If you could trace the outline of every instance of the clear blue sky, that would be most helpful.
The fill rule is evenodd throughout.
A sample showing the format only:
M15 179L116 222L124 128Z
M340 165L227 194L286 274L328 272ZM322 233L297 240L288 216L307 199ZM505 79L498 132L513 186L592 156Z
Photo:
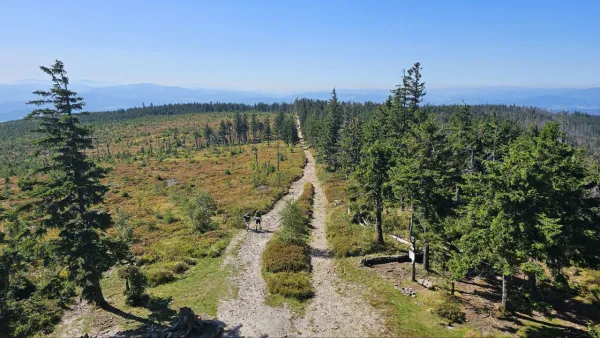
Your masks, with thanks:
M156 84L281 91L329 89L334 86L341 88L390 88L399 82L399 73L416 61L421 61L428 87L502 86L588 87L600 85L600 1L436 1L267 1L263 2L189 1L55 1L21 1L0 0L0 82L44 77L36 66L51 63L57 58L64 61L73 80L82 79L120 83L152 82Z

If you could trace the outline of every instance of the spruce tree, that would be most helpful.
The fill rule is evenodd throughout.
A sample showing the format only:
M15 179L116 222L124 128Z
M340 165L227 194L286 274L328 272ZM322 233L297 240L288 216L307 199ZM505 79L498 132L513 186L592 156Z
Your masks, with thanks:
M108 169L99 167L86 156L85 151L92 148L92 139L88 128L81 125L78 114L73 113L83 110L84 104L83 99L69 89L69 82L63 63L57 60L51 67L41 66L41 70L52 77L53 86L50 90L33 92L41 99L28 102L39 107L31 112L27 118L39 120L39 127L34 131L43 135L35 142L50 154L45 166L37 170L43 177L32 192L40 215L39 224L36 228L36 233L40 235L51 229L58 229L58 237L49 239L50 257L55 263L66 268L68 279L75 282L82 290L82 298L101 306L106 305L100 285L103 273L128 256L128 250L125 244L106 236L105 231L112 226L111 216L103 210L99 209L109 188L99 181L107 175Z
M336 171L338 166L338 156L340 137L340 133L343 121L343 113L342 108L338 100L335 88L334 88L331 94L332 96L328 104L327 109L328 110L325 125L325 133L322 135L323 139L321 143L322 146L323 158L330 168Z
M350 120L350 121L343 131L340 147L341 152L340 157L341 166L348 177L355 169L360 164L361 152L363 146L362 139L362 121L359 115Z
M271 125L269 117L267 116L265 123L265 136L267 140L268 147L270 146L270 142L272 135Z
M409 156L398 156L397 166L393 167L392 179L396 199L407 198L411 200L416 223L420 225L422 229L421 239L424 243L424 268L429 271L429 250L431 245L438 244L442 241L443 225L444 218L451 212L452 204L452 179L454 169L451 165L451 154L446 137L434 120L433 116L429 116L424 122L414 126L409 136L405 137L403 146Z
M375 209L376 220L377 240L378 244L384 244L382 225L382 217L385 200L391 196L391 187L389 183L390 178L389 176L390 170L394 165L393 149L387 144L378 140L374 144L367 148L362 152L360 164L354 174L354 178L357 183L356 188L363 199L371 209Z

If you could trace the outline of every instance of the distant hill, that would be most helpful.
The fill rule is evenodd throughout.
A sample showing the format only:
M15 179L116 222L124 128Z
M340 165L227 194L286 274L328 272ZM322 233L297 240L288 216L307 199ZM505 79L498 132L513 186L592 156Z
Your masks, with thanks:
M317 91L286 94L231 90L187 88L149 84L115 85L108 83L89 81L81 81L72 85L73 90L78 91L86 100L88 111L104 111L153 104L204 102L227 102L253 104L259 102L271 103L276 102L290 102L297 98L328 99L330 95L329 91ZM580 111L590 113L600 113L600 88L577 89L563 88L531 88L490 87L486 88L428 88L425 103L436 104L452 104L464 102L470 104L512 104L545 108L554 111ZM8 84L0 84L0 122L23 118L32 108L24 104L33 98L32 91L47 87L45 82L38 80L25 80ZM344 101L367 102L365 101L383 102L391 92L386 89L337 89L338 97Z

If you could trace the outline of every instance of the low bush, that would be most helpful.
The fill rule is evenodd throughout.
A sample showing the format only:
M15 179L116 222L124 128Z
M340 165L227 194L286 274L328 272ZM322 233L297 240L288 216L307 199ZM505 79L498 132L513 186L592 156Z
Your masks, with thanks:
M464 322L465 318L465 314L462 310L462 307L459 302L455 297L446 295L442 295L439 301L435 305L433 309L434 313L447 320L449 324L454 323L460 323Z
M377 252L378 248L374 230L357 224L353 224L349 218L339 206L340 210L331 212L327 222L326 232L328 241L335 256L339 257L362 256L368 254Z
M183 212L186 218L187 223L192 227L201 232L205 232L216 229L217 225L212 219L217 210L217 205L213 197L208 193L203 191L196 194L187 200L183 206Z
M300 300L310 298L314 295L314 291L310 281L310 277L308 273L301 273L297 272L293 273L289 272L280 272L268 276L266 280L268 291L273 294L278 294L285 297L295 298Z
M281 227L268 244L263 255L263 267L267 282L268 291L272 294L295 298L301 300L312 297L314 293L310 280L310 248L308 242L310 230L309 224L311 219L314 188L312 184L306 183L303 193L296 202L288 202L280 214Z
M183 273L188 270L190 269L189 265L184 262L178 262L174 264L172 270L174 273L179 274Z
M287 202L287 203L280 215L281 228L277 235L277 236L283 243L291 245L293 244L298 245L303 245L307 242L310 229L309 224L310 218L304 214L298 202Z
M147 276L148 276L149 284L152 286L157 286L159 285L168 283L175 280L175 278L172 272L167 270L162 269L160 270L149 270Z
M145 305L149 297L145 293L145 289L148 284L148 279L144 273L137 267L133 266L126 266L119 269L118 274L120 278L124 279L126 284L124 293L126 298L126 302L130 305L135 306Z
M271 272L273 273L285 271L291 272L306 271L310 271L310 253L307 246L291 245L287 245L276 239L271 241L270 241L263 255L264 267L267 272Z
M306 217L310 218L312 217L312 213L314 198L314 192L315 192L313 184L309 182L304 185L304 189L303 194L299 197L298 202L299 207L300 207L302 212Z

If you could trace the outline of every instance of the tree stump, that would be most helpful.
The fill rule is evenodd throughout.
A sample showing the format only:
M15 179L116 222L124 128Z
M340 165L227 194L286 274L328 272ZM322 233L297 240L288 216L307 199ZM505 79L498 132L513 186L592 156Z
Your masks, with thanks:
M170 328L164 331L165 333L170 332L166 337L178 337L183 338L188 337L193 330L196 330L198 334L202 333L203 326L202 322L194 313L191 309L192 308L184 307L180 308L177 322Z

